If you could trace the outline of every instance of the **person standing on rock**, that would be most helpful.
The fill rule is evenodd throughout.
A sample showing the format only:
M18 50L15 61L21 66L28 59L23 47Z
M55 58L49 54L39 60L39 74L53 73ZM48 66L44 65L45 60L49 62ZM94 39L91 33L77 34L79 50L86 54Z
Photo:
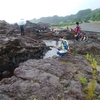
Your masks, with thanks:
M58 49L57 54L62 57L66 55L67 55L69 48L68 41L66 40L61 36L59 39L60 42L61 40L61 47L59 47L53 46Z
M23 19L21 19L19 23L21 35L22 37L24 34L24 27L26 23L27 22Z
M79 22L76 22L76 28L74 29L76 40L79 41L79 39L81 31L79 24Z

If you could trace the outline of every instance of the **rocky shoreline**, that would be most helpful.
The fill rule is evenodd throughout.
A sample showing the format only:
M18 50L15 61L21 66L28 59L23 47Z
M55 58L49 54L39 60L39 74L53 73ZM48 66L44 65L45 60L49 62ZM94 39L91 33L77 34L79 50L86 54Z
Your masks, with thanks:
M86 100L86 99L88 92L88 88L86 88L93 78L93 68L92 68L90 63L87 59L86 55L88 54L92 54L98 64L99 67L100 65L100 37L99 35L95 33L91 34L92 33L88 34L89 40L86 42L81 41L79 42L74 41L74 37L72 32L68 32L68 31L59 33L59 36L63 35L67 39L72 39L74 42L74 44L70 44L70 49L71 53L67 55L68 56L62 58L57 56L49 57L51 58L42 59L44 55L49 49L46 45L42 40L45 39L55 39L57 38L56 34L52 32L48 29L40 33L35 30L39 28L39 26L33 23L27 22L25 36L21 37L20 34L19 28L16 24L11 26L7 23L3 22L0 26L0 76L2 79L0 82L0 99L3 100ZM95 100L100 99L100 74L98 71L96 74L96 83L95 88L94 95L91 99L91 100ZM8 33L8 30L12 30L10 31Z

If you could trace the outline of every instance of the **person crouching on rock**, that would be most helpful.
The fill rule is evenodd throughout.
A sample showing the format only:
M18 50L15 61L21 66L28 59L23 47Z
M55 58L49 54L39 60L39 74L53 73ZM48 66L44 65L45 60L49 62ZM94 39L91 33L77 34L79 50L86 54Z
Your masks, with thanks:
M61 47L54 47L58 49L57 54L62 57L66 55L67 55L69 48L68 41L66 40L62 37L61 38L60 36L59 41L61 41Z

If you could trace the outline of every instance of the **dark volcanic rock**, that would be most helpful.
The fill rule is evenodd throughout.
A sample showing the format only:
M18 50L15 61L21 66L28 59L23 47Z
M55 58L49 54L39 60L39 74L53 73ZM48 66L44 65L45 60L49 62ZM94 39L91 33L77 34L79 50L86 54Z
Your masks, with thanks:
M81 41L77 42L75 40L74 44L70 44L70 47L71 53L69 54L65 57L60 57L54 56L53 58L41 59L43 56L46 47L45 43L38 39L58 39L59 36L64 36L66 40L67 39L74 39L74 33L66 32L60 32L58 35L53 32L49 32L44 31L38 32L38 30L40 26L34 23L27 21L25 31L25 35L23 36L17 35L20 34L19 28L18 24L10 25L4 21L5 22L1 22L0 27L0 78L4 78L0 81L0 100L53 100L86 100L86 92L87 92L84 86L80 80L81 78L85 78L87 81L85 85L87 86L87 84L91 82L92 78L93 71L91 66L89 62L87 60L85 54L90 53L94 54L97 59L99 66L100 64L100 35L94 34L88 34L89 40L86 42ZM100 81L99 77L100 75L98 75L96 90L96 95L99 99L100 91L99 93L100 84L99 86ZM9 76L11 77L9 78L5 78Z
M91 41L85 42L81 41L79 42L75 42L74 45L71 46L72 51L74 52L78 52L80 54L88 54L86 53L91 54L89 53L96 55L100 55L100 42L96 40L95 42Z
M0 83L0 90L1 90L0 94L5 94L5 96L2 95L1 98L6 100L8 99L21 100L21 99L28 100L32 100L35 98L37 98L39 100L52 100L52 98L56 98L55 99L59 98L59 99L63 98L66 100L67 100L70 98L72 98L72 100L85 100L85 94L82 88L82 86L79 80L79 76L86 76L87 80L91 78L92 70L89 63L88 63L84 57L80 56L67 56L69 57L61 58L50 58L38 60L31 60L31 59L23 63L21 63L19 67L15 69L13 77L7 79L3 79ZM7 97L9 98L6 99L6 96ZM80 58L80 62L79 60Z
M4 38L1 38L0 43L0 73L1 73L0 77L4 77L4 72L6 71L11 73L8 73L8 77L10 75L12 75L13 71L17 66L18 68L19 63L23 62L29 59L38 59L42 58L44 53L45 45L42 41L36 40L26 36L22 37L18 37L16 38L12 37L8 37L2 36Z
M44 30L41 32L46 32L46 33L50 31L49 26L48 24L41 23L41 25L39 24L33 23L29 21L26 21L25 28L25 34L30 35L28 36L33 36L34 38L35 34L36 36L38 32L39 34L39 30ZM0 34L6 34L8 36L13 35L20 34L20 29L18 24L17 23L13 24L8 24L8 23L4 21L0 21ZM46 28L44 29L42 29L42 25L43 27L45 25ZM35 38L36 38L36 37L35 36Z

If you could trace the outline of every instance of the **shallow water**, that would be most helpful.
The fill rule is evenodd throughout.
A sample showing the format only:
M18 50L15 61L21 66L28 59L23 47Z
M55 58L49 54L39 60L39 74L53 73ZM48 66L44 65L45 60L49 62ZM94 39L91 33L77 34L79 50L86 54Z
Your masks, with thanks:
M57 47L61 46L61 41L51 40L43 40L47 46L59 46ZM59 51L55 48L49 47L52 49L48 51L43 58L43 59L51 57L55 55L58 56L56 52ZM72 44L73 42L74 41L68 40L69 44Z

